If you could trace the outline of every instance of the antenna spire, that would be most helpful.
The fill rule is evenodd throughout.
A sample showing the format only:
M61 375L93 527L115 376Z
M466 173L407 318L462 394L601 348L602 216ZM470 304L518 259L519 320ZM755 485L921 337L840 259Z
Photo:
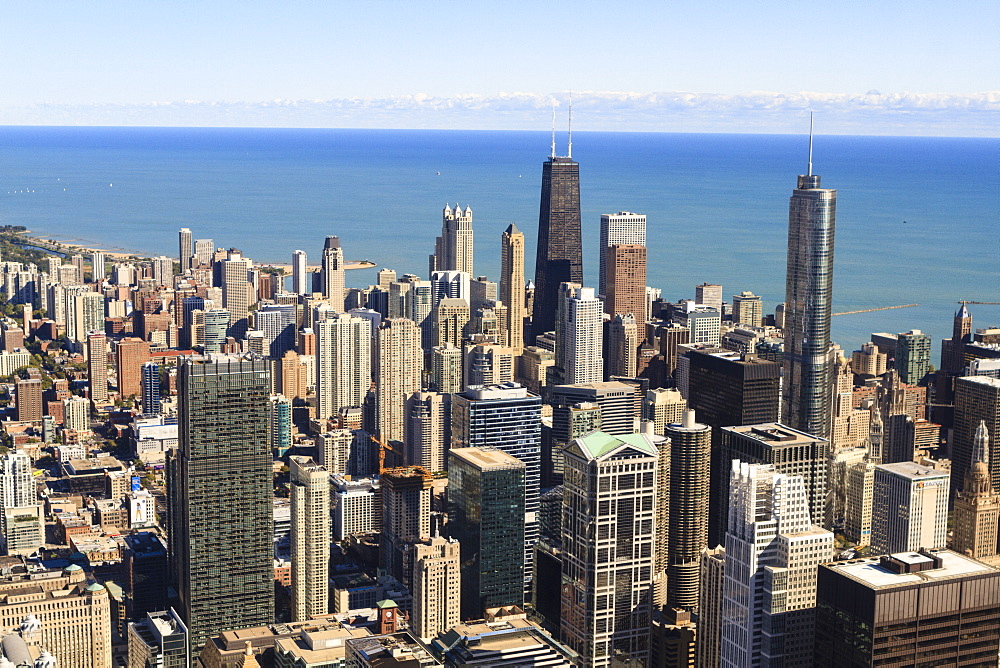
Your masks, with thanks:
M556 103L553 98L552 107L552 131L551 150L550 157L555 158L556 156L556 132L555 128L556 108Z
M568 158L572 158L572 90L570 90L569 95L568 122Z
M807 175L812 177L813 167L813 112L810 112L810 122L809 141L808 164L808 170Z

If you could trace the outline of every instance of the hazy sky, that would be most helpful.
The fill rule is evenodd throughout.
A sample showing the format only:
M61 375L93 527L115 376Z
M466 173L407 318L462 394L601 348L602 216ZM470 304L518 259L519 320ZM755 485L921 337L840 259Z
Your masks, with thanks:
M0 110L8 122L161 122L223 124L290 125L366 123L373 116L400 127L435 125L435 119L495 126L534 124L553 93L572 89L601 107L592 124L628 122L628 110L655 93L684 93L689 107L713 99L714 112L687 113L685 123L708 119L726 99L730 111L761 121L774 98L783 101L811 92L846 109L891 107L895 113L932 106L940 118L942 111L984 134L1000 109L1000 22L997 0L834 1L819 3L749 0L738 2L436 2L426 1L306 2L153 1L81 0L43 3L7 2L0 16ZM259 104L284 100L283 122L270 122ZM657 97L651 111L662 110L663 98ZM971 103L972 118L961 117Z

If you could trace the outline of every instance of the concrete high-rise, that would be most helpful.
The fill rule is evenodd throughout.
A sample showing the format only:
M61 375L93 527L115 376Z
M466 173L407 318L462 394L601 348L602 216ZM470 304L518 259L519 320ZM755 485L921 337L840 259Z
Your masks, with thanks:
M106 403L109 397L108 386L107 347L107 337L101 333L92 333L87 335L87 354L89 398L96 404Z
M321 272L323 291L323 296L337 314L344 311L346 293L345 288L345 264L343 252L338 236L327 236L322 254Z
M707 425L696 422L694 410L685 410L681 423L667 425L664 434L670 441L670 470L668 535L659 539L667 541L668 558L667 567L667 606L697 611L701 552L708 544L709 478L706 474L711 462L711 428Z
M631 245L646 246L646 215L622 211L616 214L602 214L600 224L599 269L598 293L603 297L607 297L607 278L609 269L607 254L610 247L617 245Z
M43 403L43 393L41 380L37 378L30 378L26 379L20 379L15 382L16 419L20 422L31 422L40 421L46 412Z
M640 340L639 335L638 320L634 315L617 313L605 325L606 338L604 356L605 376L609 378L616 376L630 378L635 377L637 372L638 352Z
M412 625L416 636L429 640L459 624L460 617L460 603L463 586L460 568L460 544L455 540L436 536L426 541L413 545L413 600Z
M198 652L208 637L222 631L271 623L274 619L273 568L272 456L267 446L270 381L269 364L264 360L238 357L212 358L186 358L180 366L178 381L179 411L179 447L169 452L167 469L170 552L172 579L179 598L180 613L188 625L192 654Z
M564 384L572 384L602 382L603 378L603 315L602 302L597 298L593 288L587 288L571 283L563 283L559 287L558 313L556 317L556 367Z
M791 427L822 438L829 438L832 425L831 410L834 360L830 332L833 280L836 197L836 190L820 188L820 176L812 174L812 138L810 132L810 151L807 175L799 175L797 186L790 199L784 315L784 359L782 420Z
M431 539L431 489L433 481L431 472L419 466L386 469L381 472L381 535L379 545L379 564L380 572L391 575L412 591L413 563L412 543L425 541Z
M886 554L905 551L913 551L919 548L939 548L945 546L948 520L949 476L947 471L940 471L911 462L876 465L874 471L873 510L871 537L871 544L875 554Z
M921 384L928 372L930 365L931 337L919 330L912 330L905 333L900 333L897 337L895 368L899 374L900 381L906 384L913 385Z
M248 318L251 304L256 303L256 295L249 278L250 273L253 267L253 262L234 249L230 249L227 254L227 259L220 263L222 267L222 305L230 314L228 334L238 339L244 338L249 326Z
M655 535L655 477L658 465L657 448L642 434L616 436L596 431L572 442L565 452L566 471L561 529L562 545L561 640L580 654L582 667L599 668L632 661L639 666L648 661L655 542L660 539Z
M376 423L378 438L387 444L391 441L404 442L405 402L410 395L420 391L423 366L423 355L420 331L412 320L405 318L388 318L383 320L376 331L377 355L375 359L376 401Z
M192 260L194 253L192 231L188 228L181 228L179 232L179 263L182 276L192 268ZM97 273L95 268L95 282ZM100 271L103 273L103 266Z
M452 394L463 390L463 349L448 341L442 344L434 346L431 350L431 372L430 389L440 393Z
M435 252L431 259L430 272L441 271L455 271L464 272L471 276L473 272L473 230L472 225L473 219L471 207L467 206L464 210L457 204L453 210L447 203L442 213L442 227L441 236L436 239Z
M362 406L371 384L371 326L368 320L347 314L340 314L315 324L316 338L316 387L318 418L328 419L337 414L341 408Z
M543 166L535 268L535 288L532 321L532 334L537 335L554 329L559 297L560 285L565 282L581 284L583 280L579 166L571 157L556 157L554 144L552 153Z
M405 427L403 438L406 464L421 466L433 472L445 470L450 435L450 405L447 394L417 391L408 396L404 408Z
M810 665L816 601L816 570L819 564L832 560L834 535L811 523L805 486L801 477L781 474L770 466L733 461L730 487L732 504L726 541L720 653L722 666L728 668L765 665Z
M452 397L452 448L479 447L493 447L515 457L525 464L524 560L526 585L532 577L532 552L539 535L539 499L541 443L541 399L514 382L506 385L471 387Z
M998 528L1000 528L1000 495L994 491L990 478L988 465L990 436L984 422L980 422L976 432L974 462L965 477L962 490L955 495L953 513L953 535L949 545L951 549L978 559L987 559L996 556L998 551Z
M468 619L480 618L487 608L523 605L524 562L522 555L524 539L525 463L501 450L478 448L456 448L449 451L448 481L449 535L458 540L461 547L462 579L462 617Z
M290 457L291 557L292 621L303 621L329 612L329 566L331 546L330 483L330 474L326 468L317 464L307 457L295 456Z
M843 666L992 666L997 664L997 647L1000 642L1000 570L949 550L922 550L871 558L848 560L820 565L818 571L815 653L809 665L825 668L839 668Z
M717 284L706 283L695 286L695 303L722 312L722 286Z
M990 438L988 457L986 461L993 489L1000 490L1000 429L1000 379L983 376L956 377L954 384L954 430L951 444L952 476L952 488L959 489L974 461L973 457L976 450L975 435L981 422L984 423Z
M307 252L300 250L294 250L292 256L292 288L294 293L300 295L312 294L312 275L308 272L307 259Z
M612 316L616 314L632 314L638 323L645 323L647 319L646 308L646 276L647 250L644 245L616 245L605 248L607 271L605 291L605 311Z
M155 415L160 413L161 403L160 380L160 370L159 365L155 362L150 361L143 364L141 372L142 374L142 409L144 414L149 415Z
M433 312L433 335L432 342L438 347L449 344L457 348L459 357L461 357L463 340L470 321L470 312L468 303L465 299L445 298L438 303Z
M93 251L91 254L92 281L99 284L103 282L106 277L106 256L104 252L98 251Z
M749 291L744 291L737 295L733 295L733 303L732 322L735 324L741 324L756 327L762 326L763 318L763 312L761 298Z
M513 350L515 355L520 355L524 346L524 335L526 312L525 305L524 236L512 222L501 236L501 269L499 291L500 300L507 307L506 344Z

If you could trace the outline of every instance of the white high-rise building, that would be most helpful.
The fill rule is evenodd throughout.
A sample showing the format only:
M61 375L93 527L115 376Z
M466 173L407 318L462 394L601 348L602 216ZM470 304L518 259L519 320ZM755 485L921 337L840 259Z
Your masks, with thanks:
M194 253L192 231L188 228L181 228L179 232L179 262L182 275L191 269L192 258Z
M470 274L458 271L434 271L431 276L431 308L435 310L443 299L464 299L468 305L471 301L471 283Z
M467 205L465 211L457 204L453 210L447 203L442 213L442 229L441 236L436 239L435 252L431 259L431 271L460 271L471 275L473 271L473 231L472 224L473 220L471 208Z
M343 251L338 236L327 236L323 250L321 271L324 297L338 314L343 312L345 307L345 265Z
M371 384L371 326L368 320L345 314L339 314L315 324L316 342L316 388L319 419L327 419L336 414L341 408L362 406Z
M461 556L458 540L434 537L427 541L414 545L413 600L413 630L418 637L428 640L458 625L460 618L461 582L460 568Z
M562 370L562 384L577 384L603 381L603 306L601 300L597 298L594 289L571 283L563 283L560 287L559 309L556 318L556 367Z
M433 472L445 470L445 463L448 447L446 440L448 429L447 419L450 415L448 395L435 392L415 392L407 398L404 417L405 421L404 439L406 463L421 466Z
M581 666L595 668L616 665L644 665L649 662L649 640L654 561L658 452L656 446L643 434L613 436L598 430L571 442L564 454L565 475L561 530L563 547L562 558L561 639L581 656Z
M299 295L312 294L312 274L308 273L307 258L307 252L300 250L294 250L292 256L292 272L293 292Z
M13 506L25 506L35 504L37 496L35 480L32 475L30 458L25 452L18 450L0 455L0 499L4 507Z
M206 265L211 265L213 254L215 249L213 239L197 239L194 244L194 251L193 266Z
M420 390L423 367L423 354L420 331L412 320L405 318L389 318L383 320L376 332L378 353L375 359L377 388L376 421L378 436L383 442L395 441L402 442L404 438L405 402L411 394Z
M731 473L729 522L726 537L720 652L722 667L731 668L770 665L811 665L812 661L817 569L819 564L833 560L833 533L812 524L809 512L809 499L803 477L778 474L771 465L749 464L734 459Z
M44 519L41 507L37 500L36 484L31 471L31 461L27 454L19 450L0 455L0 499L3 505L0 514L0 529L3 554L30 554L44 543Z
M606 257L608 247L616 245L646 245L646 215L621 211L616 214L602 214L600 225L599 268L599 278L598 293L602 296L606 295L607 275L608 271Z
M290 460L290 469L292 617L294 621L303 621L315 616L326 614L329 610L329 567L331 539L330 488L329 473L325 467L317 465L309 457L293 456Z
M912 462L900 462L875 466L872 508L871 545L875 554L889 554L916 550L920 548L943 548L946 544L950 475L949 471L940 471Z
M93 283L102 283L106 276L106 254L100 251L93 251L91 254L92 276Z

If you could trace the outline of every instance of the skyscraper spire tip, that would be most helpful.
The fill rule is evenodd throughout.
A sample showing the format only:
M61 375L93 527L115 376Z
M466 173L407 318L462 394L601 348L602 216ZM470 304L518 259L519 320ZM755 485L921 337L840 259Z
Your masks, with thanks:
M550 157L555 159L556 155L556 133L555 129L556 107L556 103L553 98L552 109L552 131L551 150Z
M810 112L810 122L809 141L808 164L808 170L807 175L812 177L813 167L813 112Z
M572 90L570 90L569 95L568 120L568 153L567 157L572 158Z

